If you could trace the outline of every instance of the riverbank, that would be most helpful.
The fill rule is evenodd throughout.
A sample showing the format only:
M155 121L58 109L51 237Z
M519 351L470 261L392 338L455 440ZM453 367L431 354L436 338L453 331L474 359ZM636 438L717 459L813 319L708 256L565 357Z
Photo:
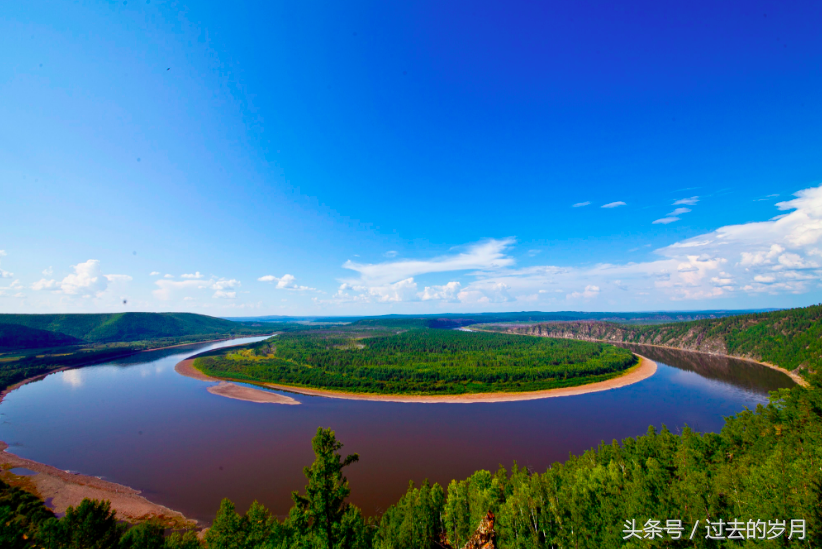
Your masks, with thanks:
M181 513L152 502L141 496L138 490L94 477L61 470L51 466L20 457L8 451L8 445L0 441L0 464L3 479L11 484L31 489L39 497L49 502L53 512L64 513L69 506L78 506L84 498L110 501L112 509L116 511L118 519L133 523L140 522L151 519L158 519L169 528L179 529L197 527L197 522L187 518ZM7 469L22 467L38 473L30 476L18 477Z
M479 393L460 395L374 395L317 389L270 383L261 383L264 387L305 395L339 399L407 403L457 404L511 402L580 395L621 388L641 381L654 375L657 370L657 363L647 358L637 355L641 361L620 376L609 380L584 385L536 391L509 393ZM192 366L193 360L189 359L191 363L185 365L181 362L176 370L183 375L190 373L210 381L222 381L217 378L207 376Z
M193 366L194 359L190 358L182 361L175 365L175 371L181 375L202 381L213 382L218 382L218 385L208 387L207 391L213 394L239 400L258 403L268 403L290 405L299 405L300 402L290 397L251 387L238 385L227 381L209 376L204 374Z
M555 335L545 335L521 333L505 331L497 332L498 331L477 329L474 331L481 331L489 333L501 333L534 337L551 337L559 339L566 339L580 341L587 341L605 343L613 345L624 344L624 345L645 346L691 353L697 353L715 357L721 357L740 360L764 366L771 369L782 372L790 378L798 385L805 388L811 385L797 373L787 369L771 363L760 361L747 357L679 348L671 346L610 340L591 338L560 337Z

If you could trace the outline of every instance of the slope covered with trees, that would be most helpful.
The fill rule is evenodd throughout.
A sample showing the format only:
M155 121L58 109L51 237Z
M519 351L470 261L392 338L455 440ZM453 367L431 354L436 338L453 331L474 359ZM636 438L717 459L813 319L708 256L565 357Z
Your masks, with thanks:
M84 341L68 335L56 332L12 324L4 324L0 323L0 352L21 349L59 347L83 344Z
M0 324L11 324L64 334L90 343L127 342L200 335L252 335L262 333L271 333L271 326L257 323L241 323L209 316L189 313L138 313L87 314L0 314Z
M243 348L219 350L196 359L194 365L208 375L247 381L268 382L353 392L385 394L454 394L538 390L582 384L612 378L634 365L637 360L630 351L605 344L551 339L525 338L504 334L471 333L420 328L394 332L385 329L366 332L353 328L287 333Z
M772 363L789 370L805 370L820 371L822 358L822 304L809 307L687 322L647 326L628 326L611 323L581 321L540 323L527 326L485 326L484 329L505 331L511 333L585 340L649 344L722 354Z

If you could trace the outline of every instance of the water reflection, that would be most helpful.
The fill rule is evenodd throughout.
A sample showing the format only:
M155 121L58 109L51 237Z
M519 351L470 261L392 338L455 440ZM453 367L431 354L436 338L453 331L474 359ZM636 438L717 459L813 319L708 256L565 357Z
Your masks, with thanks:
M660 362L678 369L698 373L702 378L718 381L748 391L767 396L769 392L784 388L792 387L794 383L788 376L777 370L749 361L723 356L643 345L625 344L618 344L655 361Z

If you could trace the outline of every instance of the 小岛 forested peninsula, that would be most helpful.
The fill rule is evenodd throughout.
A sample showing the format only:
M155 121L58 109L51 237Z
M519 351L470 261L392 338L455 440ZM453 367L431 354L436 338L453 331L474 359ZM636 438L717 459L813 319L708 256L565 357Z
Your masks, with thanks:
M210 376L251 382L270 383L354 393L393 395L453 395L483 393L539 391L605 381L618 376L638 363L638 359L628 350L601 343L525 337L512 335L432 329L408 323L402 327L355 323L349 326L285 331L276 337L238 348L223 349L198 357L194 363L195 367Z

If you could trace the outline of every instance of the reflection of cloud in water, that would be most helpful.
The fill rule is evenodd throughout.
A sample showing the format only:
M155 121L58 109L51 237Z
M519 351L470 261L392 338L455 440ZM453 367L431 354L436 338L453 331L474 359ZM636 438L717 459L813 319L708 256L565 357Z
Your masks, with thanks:
M80 370L69 370L64 372L63 371L62 380L63 382L75 388L80 387L83 383L83 378Z

